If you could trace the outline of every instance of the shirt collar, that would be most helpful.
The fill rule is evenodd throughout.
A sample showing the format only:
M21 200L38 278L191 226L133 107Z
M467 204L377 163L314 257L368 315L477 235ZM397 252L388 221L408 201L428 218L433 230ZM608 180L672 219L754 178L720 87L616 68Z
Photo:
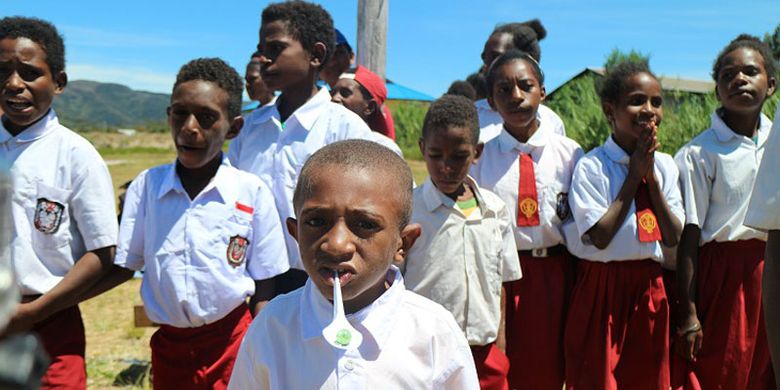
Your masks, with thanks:
M59 124L57 116L53 108L50 108L46 115L37 122L30 126L14 137L3 125L0 119L0 143L4 143L15 138L18 143L31 142L48 134L53 130L57 128Z
M716 111L711 114L711 127L714 131L719 142L725 143L735 138L744 136L738 134L728 127L716 110ZM762 112L759 119L758 134L758 146L763 145L767 138L771 127L771 121Z
M222 161L215 175L212 179L200 193L204 193L213 189L217 191L222 197L225 202L233 198L233 194L229 191L233 187L226 180L226 169L232 167L226 155L223 153ZM188 196L176 172L176 160L171 164L169 164L158 193L158 200L172 191Z
M540 126L529 139L524 143L520 142L509 133L503 126L498 138L499 145L501 152L508 152L515 149L523 153L529 153L537 148L544 148L548 141L548 133L552 130L546 122L546 121L539 120ZM537 111L536 118L541 119L539 114Z
M400 272L397 267L391 265L386 274L386 281L392 284L380 297L366 307L355 313L346 316L354 328L362 333L364 341L359 349L376 347L380 351L386 343L387 339L394 327L394 323L398 318L398 309L404 299L406 289ZM300 299L301 337L306 340L322 336L322 331L332 320L333 304L324 297L309 278L303 288ZM376 342L376 346L365 341L373 338ZM367 337L366 331L372 336Z
M614 136L610 135L605 142L602 147L608 158L619 164L628 164L630 160L630 156L615 142L613 137Z
M455 201L450 198L436 188L429 176L423 184L423 200L428 212L432 212L440 206L443 206L449 209L453 208L455 205ZM481 212L484 215L486 211L484 202L478 186L475 180L471 176L467 176L464 180L465 184L469 186L474 194Z
M294 120L305 130L310 130L322 111L331 100L331 96L329 92L326 88L321 88L318 92L304 104L296 110L293 113L285 122L289 123ZM277 107L275 103L273 107Z

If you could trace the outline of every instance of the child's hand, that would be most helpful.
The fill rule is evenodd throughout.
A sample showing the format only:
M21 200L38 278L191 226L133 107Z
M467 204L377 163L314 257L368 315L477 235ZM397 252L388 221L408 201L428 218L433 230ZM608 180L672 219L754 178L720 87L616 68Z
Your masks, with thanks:
M629 175L636 179L646 178L650 179L654 172L654 153L659 147L657 139L657 126L653 120L648 128L644 129L639 136L635 149L631 156L629 164Z
M677 331L677 337L675 341L676 351L682 357L691 362L695 361L698 354L701 348L703 336L702 328L695 314L692 314L682 323L680 328Z

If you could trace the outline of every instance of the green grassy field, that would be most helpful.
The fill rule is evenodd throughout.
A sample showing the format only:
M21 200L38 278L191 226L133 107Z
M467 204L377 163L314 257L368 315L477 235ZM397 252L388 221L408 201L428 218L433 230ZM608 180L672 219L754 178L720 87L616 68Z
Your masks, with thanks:
M156 328L135 328L133 316L133 306L142 302L139 294L140 280L134 279L115 289L81 304L87 335L87 363L88 385L89 389L150 388L146 373L150 359L149 340ZM118 187L145 169L158 165L172 162L176 156L168 134L144 134L128 137L116 134L95 133L85 135L98 149L108 165L117 195L120 191ZM423 162L410 160L409 163L417 183L422 183L427 176Z

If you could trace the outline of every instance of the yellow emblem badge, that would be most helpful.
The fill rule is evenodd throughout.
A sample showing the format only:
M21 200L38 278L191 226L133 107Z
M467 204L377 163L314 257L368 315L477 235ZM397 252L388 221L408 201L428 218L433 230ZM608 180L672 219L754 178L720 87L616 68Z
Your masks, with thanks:
M654 232L657 227L657 223L656 218L653 214L648 212L643 214L639 219L639 226L649 234Z
M525 217L530 219L536 212L538 208L537 201L531 198L524 198L519 205L519 207L521 212Z

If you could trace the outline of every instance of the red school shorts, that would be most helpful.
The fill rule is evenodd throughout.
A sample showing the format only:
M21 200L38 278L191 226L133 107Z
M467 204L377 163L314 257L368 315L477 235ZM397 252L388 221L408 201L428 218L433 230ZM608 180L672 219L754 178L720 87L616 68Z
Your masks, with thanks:
M615 261L606 263L582 260L577 263L577 276L570 304L564 338L566 389L586 390L593 389L645 389L668 390L670 385L669 378L669 309L663 282L660 263L650 260Z
M86 389L85 348L85 331L80 311L78 306L73 306L57 313L35 325L32 332L37 334L50 358L51 362L41 381L41 389Z
M775 385L765 327L761 297L765 242L758 240L729 242L710 242L699 248L696 299L697 312L702 328L703 336L701 350L695 362L691 363L676 354L672 354L672 386L676 389L731 389L735 390L754 389L774 389Z
M152 381L154 389L174 389L178 390L193 389L226 389L242 339L252 320L247 304L242 304L222 319L213 323L195 328L179 328L163 325L154 334L150 342L152 354Z

